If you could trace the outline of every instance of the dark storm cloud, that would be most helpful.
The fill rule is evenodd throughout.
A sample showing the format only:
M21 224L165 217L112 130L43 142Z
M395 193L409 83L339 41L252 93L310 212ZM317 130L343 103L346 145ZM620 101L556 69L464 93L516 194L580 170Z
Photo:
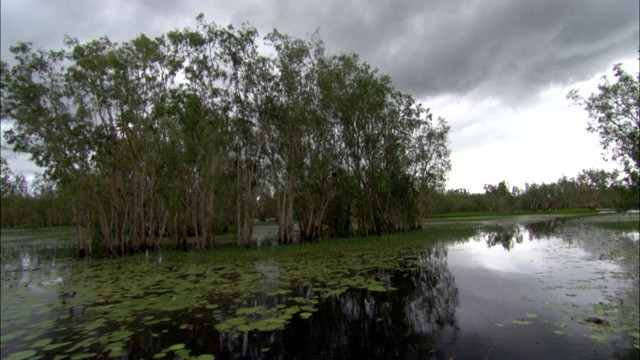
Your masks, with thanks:
M585 114L570 113L564 89L609 70L614 63L636 59L640 39L638 15L640 11L638 0L337 0L106 0L0 0L0 28L2 60L11 62L12 57L7 48L19 41L31 41L45 49L61 49L65 34L87 41L106 35L113 41L123 42L143 33L154 37L172 29L196 26L195 16L204 12L206 20L222 25L247 23L257 28L262 37L275 28L286 34L303 38L319 30L329 53L354 52L383 73L391 75L396 87L413 95L433 108L435 114L447 117L452 127L451 138L455 164L450 178L454 187L466 187L481 192L483 183L504 179L523 183L527 181L553 181L569 169L597 167L588 150L599 150L597 138L585 139L577 136L581 131L586 134ZM28 175L38 171L26 158L2 150L14 169ZM502 159L505 155L531 162L529 170L502 166L498 161L487 171L487 159ZM529 154L525 144L538 145L541 138L545 139L545 147ZM556 140L549 140L550 134L536 129L565 128L555 133ZM551 154L566 153L566 149L577 149L575 154L560 158ZM493 178L481 179L478 174L493 175ZM494 144L506 144L511 148L504 149Z
M598 0L560 1L556 0L512 1L481 0L473 1L368 1L225 1L213 2L156 0L134 1L12 1L2 1L2 57L6 60L6 47L20 40L33 41L46 48L61 48L63 33L86 41L106 34L116 41L126 40L142 32L154 36L171 29L195 25L195 16L202 11L208 20L219 24L248 22L264 35L274 28L302 38L319 29L330 52L356 52L366 61L392 77L397 87L420 97L448 94L515 99L532 98L542 89L552 84L563 84L586 79L609 68L617 60L635 56L640 40L638 20L639 4L637 0Z
M123 1L119 0L105 1L66 0L42 1L15 1L10 0L2 2L2 41L3 59L7 58L5 51L9 46L21 41L27 41L32 42L46 49L58 49L62 47L64 34L78 38L82 41L92 40L105 35L116 41L125 41L140 33L146 33L150 35L158 35L176 26L170 24L182 18L181 10L187 10L178 6L176 1ZM188 18L194 19L195 15L188 11Z
M305 11L309 7L298 2L288 2L285 10L270 13L279 23L296 22L295 27L299 33L301 26L317 25L330 46L340 51L356 51L363 58L392 76L397 86L420 97L447 93L516 98L533 96L541 89L553 83L563 84L588 78L611 67L613 60L635 56L639 42L638 0L591 1L486 1L367 1L325 4L316 13Z

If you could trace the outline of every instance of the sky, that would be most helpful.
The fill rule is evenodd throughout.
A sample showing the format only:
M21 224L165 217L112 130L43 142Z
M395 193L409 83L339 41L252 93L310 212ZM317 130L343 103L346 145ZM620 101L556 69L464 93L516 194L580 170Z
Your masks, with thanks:
M604 74L613 80L612 66L620 62L629 73L639 72L638 51L640 44L639 0L537 0L533 1L471 0L234 0L205 1L189 0L1 0L0 11L1 58L11 64L13 59L8 47L20 41L31 42L44 49L61 50L65 34L87 42L106 35L113 41L124 42L142 33L155 37L170 30L196 26L196 15L203 13L207 21L221 25L246 23L257 28L262 37L273 29L303 39L318 30L330 54L357 52L361 59L391 77L395 88L412 95L436 116L445 118L451 127L450 142L452 167L447 185L449 189L464 188L472 192L483 192L483 186L505 180L512 186L524 187L525 183L551 183L563 176L572 177L587 168L614 170L619 165L603 160L598 136L587 132L588 114L565 98L569 90L577 87L584 97L595 91ZM31 178L38 169L28 161L28 156L14 154L3 148L2 156L8 159L13 171Z

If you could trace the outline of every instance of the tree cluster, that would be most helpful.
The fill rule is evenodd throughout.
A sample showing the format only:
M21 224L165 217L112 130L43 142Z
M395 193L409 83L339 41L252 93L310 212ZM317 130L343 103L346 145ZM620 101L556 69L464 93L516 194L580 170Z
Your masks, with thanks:
M6 160L1 158L1 174L0 227L41 227L71 225L71 210L69 204L62 198L57 195L54 184L39 175L30 185L23 175L13 173Z
M419 227L429 191L442 190L450 167L448 143L449 127L443 119L436 119L410 96L394 89L389 77L381 74L353 54L327 55L318 35L304 41L273 31L263 39L270 52L263 54L255 28L220 27L199 17L197 29L173 30L153 40L144 35L118 45L105 37L84 44L69 38L63 51L44 51L24 42L12 47L16 65L1 64L2 119L13 124L5 136L16 151L29 153L71 208L73 224L78 228L79 249L85 249L81 228L86 228L111 253L136 252L151 246L159 237L172 236L177 247L183 247L187 237L196 237L199 248L212 248L215 235L235 229L238 245L250 244L253 222L268 201L278 222L280 243L292 243L294 224L298 223L301 240L353 234L381 234Z
M526 183L524 190L516 186L510 188L507 182L503 181L496 185L488 184L484 186L485 193L472 194L467 189L454 189L434 195L427 212L433 214L484 211L506 212L521 211L540 211L574 208L605 208L626 209L637 208L640 200L638 192L631 186L619 180L620 175L617 171L609 172L602 170L588 169L571 178L564 176L552 183L532 184Z

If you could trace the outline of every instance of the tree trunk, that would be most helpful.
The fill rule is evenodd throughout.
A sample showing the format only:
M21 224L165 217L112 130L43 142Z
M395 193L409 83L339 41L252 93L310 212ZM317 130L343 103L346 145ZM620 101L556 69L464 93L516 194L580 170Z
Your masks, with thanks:
M80 258L84 258L86 255L86 251L84 247L84 243L82 231L81 222L78 213L76 204L74 200L72 207L73 217L73 221L76 231L77 242L77 246Z

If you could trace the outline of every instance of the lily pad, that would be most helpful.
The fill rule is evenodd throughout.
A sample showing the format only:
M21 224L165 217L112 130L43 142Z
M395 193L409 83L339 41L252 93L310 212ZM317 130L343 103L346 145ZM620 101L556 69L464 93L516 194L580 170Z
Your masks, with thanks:
M369 291L374 292L386 292L387 290L388 289L384 286L379 284L372 284L368 286L365 288Z
M216 330L217 330L220 332L226 332L230 331L233 327L232 325L225 322L226 323L219 323L214 326Z
M46 338L38 341L32 345L31 346L32 348L36 348L43 347L46 345L50 344L52 341L52 339L50 338Z
M51 344L44 346L43 350L46 351L50 351L55 350L60 348L71 344L73 342L68 341L68 342L57 343Z
M122 356L125 352L125 350L121 347L113 347L109 353L109 357L114 358L116 358Z
M194 358L194 360L214 360L215 358L215 356L211 354L202 354Z
M265 332L283 329L285 325L276 323L256 322L258 323L255 323L256 330L260 331Z
M175 344L169 347L169 350L174 351L179 350L185 348L185 344L183 343L177 343L179 344Z
M237 317L231 318L226 320L226 323L236 326L242 324L246 323L246 318L242 316Z
M566 336L570 336L573 334L571 333L560 330L553 330L554 333L559 335Z
M310 312L302 312L298 315L303 319L307 319L312 316L312 313Z
M512 323L516 325L528 325L532 323L532 321L528 320L512 320Z
M8 360L19 360L26 359L30 357L35 356L38 352L34 350L22 350L24 351L17 352L12 354L7 357Z
M248 324L241 324L236 327L237 331L243 332L247 332L255 329L255 326Z
M86 359L95 358L97 354L93 353L79 353L81 354L76 354L71 357L72 360Z
M174 353L179 357L185 359L189 359L190 357L190 352L192 352L188 349L184 348L183 349L179 349Z
M606 343L607 341L606 337L604 335L598 334L585 334L585 336L586 336L591 340L598 343Z

